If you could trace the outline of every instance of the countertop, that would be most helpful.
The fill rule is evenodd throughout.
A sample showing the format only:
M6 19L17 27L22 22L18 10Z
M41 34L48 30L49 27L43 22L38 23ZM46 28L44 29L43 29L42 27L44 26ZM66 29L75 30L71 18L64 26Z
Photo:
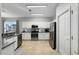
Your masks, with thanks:
M51 33L49 32L35 32L38 33ZM22 32L25 33L33 33L31 32Z
M7 47L16 42L14 39L12 42L8 42L4 43L4 40L8 39L7 40L16 36L20 35L22 34L13 34L15 35L7 36L2 37L2 49L6 48Z
M7 39L20 35L22 34L15 34L11 36L2 37L2 39L6 38Z

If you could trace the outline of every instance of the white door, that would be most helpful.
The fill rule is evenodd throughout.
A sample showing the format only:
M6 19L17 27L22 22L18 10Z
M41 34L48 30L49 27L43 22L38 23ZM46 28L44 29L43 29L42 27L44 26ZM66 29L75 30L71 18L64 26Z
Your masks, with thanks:
M64 16L65 20L64 18L65 23L63 24L65 24L64 29L65 27L65 54L70 54L70 43L71 45L70 40L70 23L71 25L70 20L70 11L69 11L65 13Z
M78 44L78 32L79 34L78 29L78 6L79 8L78 4L75 3L71 5L71 10L72 8L73 14L71 16L71 21L72 19L71 24L71 38L72 36L71 43L71 54L76 54L74 55L78 54L78 50L79 52L78 47L79 49Z
M60 16L59 19L59 51L61 54L64 53L64 37L65 39L64 34L64 19L63 21L64 18Z
M70 54L70 9L67 9L69 10L65 10L62 14L59 15L59 20L58 18L59 22L59 52L62 54Z

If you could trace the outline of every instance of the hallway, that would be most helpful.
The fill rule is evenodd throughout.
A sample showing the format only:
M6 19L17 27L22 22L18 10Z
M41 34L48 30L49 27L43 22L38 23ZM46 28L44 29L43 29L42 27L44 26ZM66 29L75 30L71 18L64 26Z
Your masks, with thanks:
M49 46L49 42L47 41L23 41L23 43L21 47L16 50L15 54L18 55L57 55L58 53Z

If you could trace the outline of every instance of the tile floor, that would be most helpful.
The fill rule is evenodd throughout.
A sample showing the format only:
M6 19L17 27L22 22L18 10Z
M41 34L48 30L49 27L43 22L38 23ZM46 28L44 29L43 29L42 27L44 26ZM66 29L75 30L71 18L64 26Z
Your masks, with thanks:
M58 55L58 53L50 47L49 42L50 41L23 41L22 46L16 50L15 54L18 55Z

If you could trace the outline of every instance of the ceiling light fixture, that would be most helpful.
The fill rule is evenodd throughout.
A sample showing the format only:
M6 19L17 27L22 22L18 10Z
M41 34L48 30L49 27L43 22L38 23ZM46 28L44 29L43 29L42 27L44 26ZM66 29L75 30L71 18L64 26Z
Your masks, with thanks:
M46 6L26 6L29 8L40 7L48 7Z

